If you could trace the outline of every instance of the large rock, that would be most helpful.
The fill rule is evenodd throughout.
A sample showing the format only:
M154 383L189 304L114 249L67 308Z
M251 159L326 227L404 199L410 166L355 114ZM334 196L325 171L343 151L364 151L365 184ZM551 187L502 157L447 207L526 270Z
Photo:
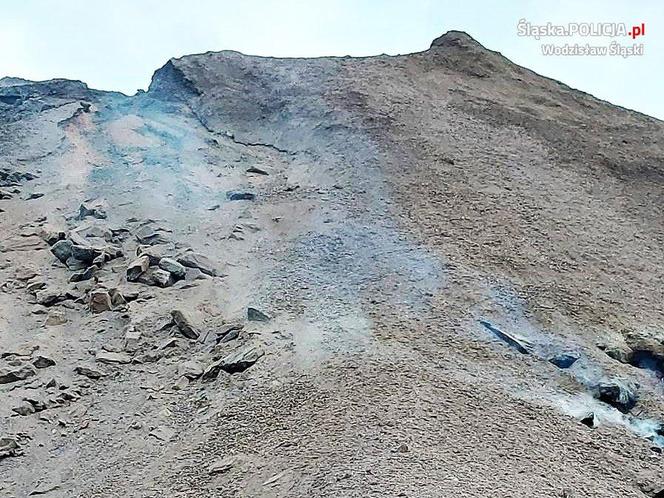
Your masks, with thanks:
M150 258L146 255L141 255L130 263L128 267L126 272L127 280L130 282L136 282L143 273L147 271L150 266Z
M149 225L145 225L138 230L135 234L136 238L140 244L149 245L165 244L165 243L169 242L169 238L165 229L152 227Z
M90 292L89 297L89 309L94 313L99 313L113 309L111 297L109 293L106 289L97 289Z
M595 397L600 400L614 407L623 413L628 413L634 407L637 402L638 398L637 386L627 382L612 380L614 381L603 381L598 384L595 391Z
M107 375L106 372L94 366L85 364L82 364L75 367L74 370L75 373L89 378L95 380L99 379Z
M127 364L131 363L132 359L127 353L117 352L103 351L98 352L95 357L97 362L108 364Z
M179 263L188 268L196 268L208 275L213 276L217 276L218 272L211 260L202 254L191 251L186 251L176 258Z
M175 260L171 258L161 258L158 264L160 268L168 272L172 275L174 279L179 280L184 279L186 275L186 268Z
M106 219L107 215L106 202L102 200L94 200L92 201L87 201L83 203L79 206L79 212L77 217L80 221L88 217L92 217L98 219Z
M224 371L231 374L243 372L256 363L257 360L264 354L262 350L257 347L252 346L248 346L232 353L221 359L210 364L205 370L202 376L206 381L217 377L220 371Z
M198 362L194 360L189 360L179 365L178 370L178 375L182 377L186 377L187 379L194 380L201 376L204 371L203 366Z
M18 438L14 437L0 437L0 460L7 457L13 457L20 456L22 453Z
M171 286L175 281L171 273L160 268L155 268L151 267L145 272L140 275L137 281L146 285L162 287L163 288Z
M69 258L72 257L72 251L73 243L69 240L60 240L53 244L50 250L61 262L66 263Z
M0 368L0 384L4 384L9 383L20 381L36 375L36 370L30 365L26 364L18 367L14 367Z
M191 317L187 312L180 310L171 310L171 315L176 326L181 333L186 337L192 339L198 339L200 335L200 331L193 323Z

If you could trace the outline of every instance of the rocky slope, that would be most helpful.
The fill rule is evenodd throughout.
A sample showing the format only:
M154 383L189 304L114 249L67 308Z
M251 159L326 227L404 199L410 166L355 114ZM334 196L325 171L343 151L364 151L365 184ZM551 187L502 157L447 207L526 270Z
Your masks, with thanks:
M663 282L664 126L658 120L611 105L521 68L461 32L448 32L424 52L397 57L273 59L222 51L173 59L155 73L149 90L131 97L88 89L81 81L0 79L0 393L0 496L371 496L626 497L663 496L664 401L660 379L664 371Z

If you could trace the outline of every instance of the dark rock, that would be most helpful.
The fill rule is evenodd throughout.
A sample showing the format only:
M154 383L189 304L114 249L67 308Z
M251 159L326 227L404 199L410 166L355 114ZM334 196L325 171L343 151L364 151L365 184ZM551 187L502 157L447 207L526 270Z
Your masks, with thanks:
M89 378L94 380L99 379L107 375L104 371L90 365L79 365L74 368L74 372L77 374L82 375Z
M59 240L53 244L50 250L61 262L66 263L69 258L72 257L72 242L68 240Z
M78 282L82 281L89 280L96 274L99 269L99 267L95 265L92 265L81 271L76 272L71 275L69 279L70 282Z
M594 397L614 407L623 413L628 413L636 404L638 399L637 386L631 385L617 381L606 381L598 383Z
M50 367L55 365L56 363L52 358L42 355L38 355L32 362L32 363L36 368L41 369Z
M98 219L107 219L106 206L104 201L89 201L81 204L79 208L78 219L81 220L85 219L87 217L92 217Z
M175 281L171 273L162 269L156 268L151 267L145 272L141 274L138 278L138 282L142 283L146 285L162 287L163 288L171 286Z
M239 337L239 335L244 326L238 323L230 324L223 326L221 330L217 332L216 337L216 343L222 343L229 342Z
M126 272L127 280L130 282L136 282L143 273L147 271L150 265L150 258L146 255L142 255L130 263L128 267Z
M185 278L186 274L186 268L175 260L171 258L162 258L159 262L159 267L164 270L170 273L176 280L180 280Z
M65 240L66 236L65 232L61 230L45 230L41 232L41 237L50 247L61 241Z
M214 362L206 368L202 376L203 380L209 380L217 377L221 370L231 374L243 372L256 363L256 362L264 353L256 347L246 347L228 355L220 360Z
M24 380L33 376L36 375L36 370L30 365L26 365L28 364L18 367L0 368L0 384L10 383L19 381Z
M128 354L120 352L101 351L96 354L95 358L97 362L108 364L127 364L131 363L131 358Z
M192 322L192 320L188 313L180 310L172 310L171 315L176 326L181 333L186 337L192 339L198 339L200 335L200 331L198 329Z
M257 309L252 307L247 307L247 319L250 321L255 321L266 322L270 320L269 316Z
M251 173L263 175L268 175L270 174L266 171L254 166L251 167L246 170L248 171L246 172Z
M158 228L154 228L148 225L145 225L138 230L135 235L137 240L141 244L153 246L151 245L166 244L169 240L166 234L164 229Z
M26 200L34 200L43 197L45 194L41 192L34 192L30 194L29 194Z
M208 275L213 276L217 276L218 273L214 265L210 259L203 255L192 251L186 251L177 257L177 262L188 268L195 268Z
M496 327L487 321L480 321L480 324L490 331L497 337L511 347L515 349L519 352L523 354L529 354L530 352L531 346L525 339L512 335L501 330Z
M89 297L89 309L94 313L99 313L113 309L112 304L111 298L108 291L104 289L97 289L90 292Z
M227 199L231 201L248 200L254 200L256 196L252 193L246 192L228 192L227 195Z
M590 412L581 419L580 422L584 425L591 428L595 428L596 426L596 420L595 416L593 412Z
M549 357L549 362L562 369L566 369L571 367L575 362L579 360L579 355L575 353L559 353L550 358Z
M96 257L100 256L103 251L97 247L87 246L72 244L72 257L78 260L88 264L92 264Z
M0 437L0 460L7 457L12 457L21 456L22 452L18 439L14 437Z

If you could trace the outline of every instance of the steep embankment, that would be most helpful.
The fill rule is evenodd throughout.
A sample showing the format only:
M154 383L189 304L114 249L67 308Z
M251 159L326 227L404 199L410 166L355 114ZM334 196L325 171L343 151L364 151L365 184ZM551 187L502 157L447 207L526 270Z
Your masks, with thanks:
M82 83L59 80L38 83L6 78L0 81L1 179L0 314L0 388L7 401L0 410L4 479L0 491L11 497L44 490L55 496L657 496L661 480L659 420L664 418L659 376L663 360L662 200L664 127L658 120L613 106L521 68L462 33L452 31L435 40L428 51L398 57L273 59L222 51L173 59L156 72L149 90L133 97L90 90Z

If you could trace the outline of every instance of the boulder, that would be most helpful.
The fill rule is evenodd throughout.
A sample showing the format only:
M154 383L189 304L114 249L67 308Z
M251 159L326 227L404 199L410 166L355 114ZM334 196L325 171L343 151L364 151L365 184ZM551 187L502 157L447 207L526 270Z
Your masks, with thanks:
M99 313L113 309L111 298L108 291L105 289L97 289L90 292L89 297L89 309L94 313Z
M179 365L178 370L178 375L186 378L190 380L194 380L201 376L204 370L202 365L198 362L194 360L189 360Z
M75 367L74 371L76 374L84 376L94 380L99 379L107 375L103 370L101 370L94 366L81 364Z
M179 263L188 268L196 268L208 275L213 276L217 276L218 273L214 265L210 259L203 255L192 251L186 251L176 258Z
M96 247L72 244L72 257L78 260L88 264L92 264L95 259L103 253L102 249Z
M30 365L26 364L18 367L14 367L0 368L0 384L10 383L19 381L24 380L33 376L36 375L36 370Z
M171 273L162 269L158 268L150 268L138 277L138 282L142 283L146 285L162 287L163 288L171 286L175 281Z
M120 352L101 351L96 354L95 358L97 362L108 364L127 364L131 363L131 358L128 354Z
M579 360L579 356L577 353L567 352L555 354L554 356L550 357L548 361L559 368L564 369L570 368L575 362Z
M243 372L256 363L256 361L265 353L257 347L249 346L234 352L221 359L214 362L207 367L203 373L202 378L208 380L216 378L221 370L231 374Z
M143 273L147 271L150 265L150 258L146 255L141 255L136 259L131 262L128 267L126 272L127 280L130 282L136 282Z
M56 326L65 324L67 321L66 313L62 310L57 309L53 309L48 311L48 315L45 321L45 325L50 326Z
M193 323L191 317L187 312L180 310L171 310L171 315L176 326L181 333L186 337L192 339L198 339L200 335L200 331Z
M19 443L18 439L15 437L6 437L0 437L0 459L8 457L13 457L20 456L22 453Z
M152 227L149 225L144 225L134 234L139 243L142 244L152 246L152 245L163 244L170 242L165 229Z
M186 268L175 260L174 259L165 257L160 259L158 264L159 268L163 269L171 274L175 280L180 280L185 278L186 274Z
M255 200L255 194L248 192L228 192L227 195L227 199L231 201L248 200Z
M250 321L255 321L266 322L270 320L269 316L257 309L252 307L247 307L247 319Z
M68 240L59 240L53 244L50 250L61 262L66 263L69 258L72 257L72 251L73 243Z
M42 355L38 355L33 359L32 363L36 368L41 369L50 367L55 365L56 363L53 359L47 356Z
M95 200L93 201L87 201L83 203L79 206L79 212L77 217L80 221L88 217L92 217L98 219L107 219L106 205L105 201L101 200Z
M613 381L602 381L596 386L595 393L596 398L614 407L623 413L627 413L636 405L638 398L637 386L636 385L621 381L611 380Z

